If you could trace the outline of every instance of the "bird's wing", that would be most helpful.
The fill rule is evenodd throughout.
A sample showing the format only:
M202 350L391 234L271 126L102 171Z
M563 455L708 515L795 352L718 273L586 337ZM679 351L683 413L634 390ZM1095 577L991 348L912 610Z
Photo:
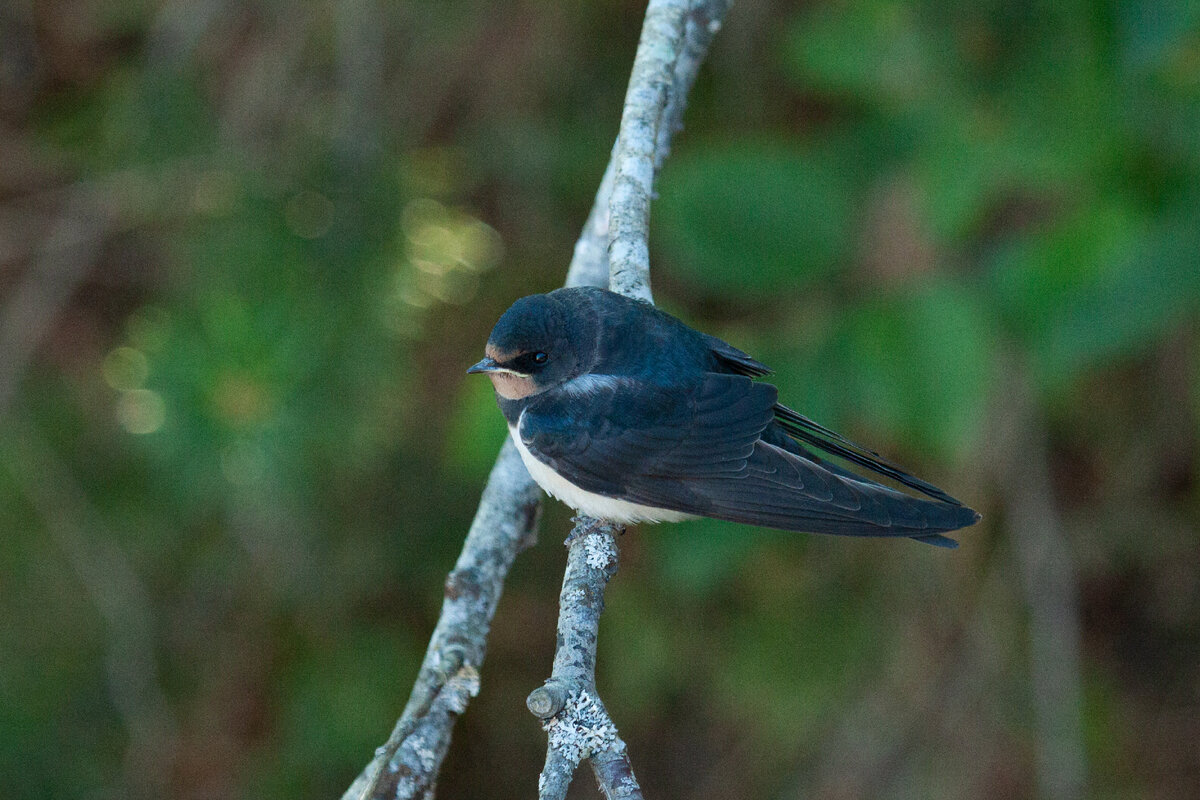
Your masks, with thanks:
M689 388L658 387L632 379L591 377L585 399L568 391L554 392L526 408L519 425L520 438L533 455L581 489L645 505L751 524L820 533L911 536L942 545L950 542L935 534L974 523L975 513L962 507L915 498L863 479L852 478L761 439L776 414L776 389L768 384L754 382L745 376L709 373Z
M788 435L821 451L848 461L882 476L888 477L936 500L956 505L963 504L935 486L911 475L873 451L856 444L782 404L777 404L775 408L776 420ZM731 373L753 377L769 375L772 370L746 353L716 337L702 334L713 355L722 369ZM833 471L856 478L853 474L827 463Z
M771 374L772 370L764 364L756 360L746 353L715 337L705 334L701 334L719 363L727 372L754 377L758 377Z
M590 376L575 391L570 385L530 404L519 419L519 434L531 453L582 489L614 497L625 497L630 489L650 479L741 475L762 432L772 422L776 388L741 376L710 374L700 381L684 387L665 387L626 377Z

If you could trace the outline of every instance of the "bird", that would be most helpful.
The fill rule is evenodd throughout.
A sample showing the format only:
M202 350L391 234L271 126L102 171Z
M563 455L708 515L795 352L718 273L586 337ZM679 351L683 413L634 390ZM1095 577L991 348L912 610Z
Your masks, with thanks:
M624 524L679 521L703 517L792 531L855 536L906 537L941 547L957 547L957 541L942 534L975 524L981 515L940 489L780 403L776 386L760 379L772 373L767 366L724 341L694 329L651 304L596 287L570 287L520 298L498 319L485 345L485 357L466 371L489 376L510 435L527 470L541 488L583 515ZM886 477L907 492L878 482ZM875 477L853 471L848 464Z

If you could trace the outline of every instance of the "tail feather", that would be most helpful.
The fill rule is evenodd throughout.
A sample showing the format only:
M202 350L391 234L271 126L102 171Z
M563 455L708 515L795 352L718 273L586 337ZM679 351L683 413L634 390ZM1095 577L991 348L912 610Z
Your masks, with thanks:
M938 501L959 506L963 504L937 487L910 474L873 451L856 444L837 433L780 404L775 405L775 415L777 422L792 436L824 452L847 460L878 474L892 479Z

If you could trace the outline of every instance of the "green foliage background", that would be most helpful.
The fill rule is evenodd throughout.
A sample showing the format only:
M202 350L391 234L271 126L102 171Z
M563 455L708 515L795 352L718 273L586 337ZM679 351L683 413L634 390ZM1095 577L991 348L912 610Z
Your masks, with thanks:
M383 740L403 704L504 426L485 383L465 379L493 322L514 298L558 286L612 144L644 6L631 2L129 2L29 0L0 10L0 795L8 799L337 797ZM649 797L1035 797L1037 747L1029 607L1008 510L1024 499L1013 472L1047 470L1051 503L1040 511L1065 539L1076 576L1088 797L1188 798L1200 783L1200 331L1200 11L1185 0L736 3L700 79L653 211L654 284L660 305L770 363L790 404L907 465L985 513L953 554L911 543L803 537L706 522L629 531L602 630L599 681ZM567 512L550 502L538 546L519 559L498 612L480 694L457 729L440 797L532 797L545 740L522 700L549 672ZM1001 467L1012 440L1040 444Z

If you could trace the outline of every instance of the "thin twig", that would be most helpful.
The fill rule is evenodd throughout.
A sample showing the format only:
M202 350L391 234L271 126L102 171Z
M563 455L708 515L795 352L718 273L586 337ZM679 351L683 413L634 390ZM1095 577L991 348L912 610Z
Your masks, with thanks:
M1070 545L1064 535L1053 488L1046 431L1026 370L1017 362L1010 369L1010 385L1005 412L1007 450L1002 461L999 485L1005 487L1004 507L1029 616L1029 655L1035 725L1036 774L1040 797L1073 800L1086 796L1087 766L1083 736L1080 650L1081 626L1077 585Z
M682 118L687 98L714 35L718 32L732 0L692 0L688 2L651 2L629 86L620 132L598 190L595 201L575 249L565 286L607 286L614 291L650 301L648 249L625 245L640 235L643 246L648 236L649 214L653 182L670 152L671 138L682 129ZM663 63L663 41L646 39L653 14L655 38L664 28L674 56ZM610 281L609 252L616 243L617 275ZM622 194L613 197L613 190L616 183L623 184ZM610 224L612 212L620 215L616 227Z
M674 67L681 54L687 15L693 4L684 0L651 0L648 6L626 96L614 157L613 188L609 211L609 234L610 290L651 303L648 244L650 207L657 164L662 164L655 156L661 142L669 141L672 126L664 124L669 96L675 93Z

